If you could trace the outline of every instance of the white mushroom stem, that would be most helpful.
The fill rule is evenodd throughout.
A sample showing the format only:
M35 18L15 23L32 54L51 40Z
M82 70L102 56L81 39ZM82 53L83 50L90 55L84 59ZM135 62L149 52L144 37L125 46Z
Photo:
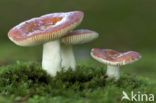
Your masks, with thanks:
M61 47L61 51L62 61L62 65L61 63L62 69L63 67L65 71L69 69L70 67L72 70L76 70L76 62L75 57L73 52L72 47L73 46L69 45L62 44Z
M61 55L60 48L60 44L59 40L54 40L56 41L51 41L44 44L43 47L43 53L42 64L42 68L47 71L47 73L51 75L51 76L55 76L57 72L61 70Z
M120 76L120 67L116 65L107 65L107 70L106 74L108 77L109 78L114 78L116 81L119 80Z

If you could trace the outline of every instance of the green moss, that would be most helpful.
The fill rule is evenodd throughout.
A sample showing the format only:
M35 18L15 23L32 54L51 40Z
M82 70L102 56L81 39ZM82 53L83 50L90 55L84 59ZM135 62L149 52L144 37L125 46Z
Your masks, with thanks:
M133 90L135 92L140 91L143 93L151 93L156 94L156 91L155 84L151 81L147 79L139 77L135 77L130 75L126 75L122 73L121 74L121 79L117 82L113 82L113 80L106 81L104 76L105 72L105 71L102 66L98 67L83 65L79 65L77 66L77 70L78 71L74 72L70 70L66 72L59 72L55 78L51 78L46 72L42 70L40 64L38 63L26 62L22 63L18 61L17 63L13 65L9 65L4 67L0 67L0 102L4 103L20 102L24 101L27 103L67 103L71 102L78 103L94 103L95 101L99 103L117 103L121 101L122 91L127 91L128 94L129 92Z

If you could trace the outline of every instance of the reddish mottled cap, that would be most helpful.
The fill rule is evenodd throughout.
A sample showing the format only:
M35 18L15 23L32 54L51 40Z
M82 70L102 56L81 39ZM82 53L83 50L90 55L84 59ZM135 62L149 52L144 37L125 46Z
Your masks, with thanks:
M104 63L104 64L115 65L123 65L134 62L135 61L141 58L141 55L138 53L133 51L129 51L124 53L118 52L114 50L110 49L99 49L95 48L91 50L91 56L98 61Z
M83 12L79 11L74 11L70 12L67 12L53 13L41 16L42 17L33 18L29 20L25 21L14 27L9 31L8 35L9 39L15 43L16 44L22 46L30 46L39 44L44 43L49 41L58 39L65 35L70 31L74 29L74 28L80 24L83 18Z
M97 32L85 29L82 29L78 30L72 31L63 37L62 36L61 42L68 45L81 44L89 42L97 38L99 34Z

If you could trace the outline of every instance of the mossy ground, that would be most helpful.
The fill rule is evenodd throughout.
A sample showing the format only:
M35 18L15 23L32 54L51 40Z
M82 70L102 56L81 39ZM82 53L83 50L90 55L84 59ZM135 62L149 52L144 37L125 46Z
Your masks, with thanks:
M77 71L74 72L70 70L66 72L62 72L58 73L56 77L52 78L44 72L41 68L40 64L36 62L19 62L19 60L16 64L8 65L9 66L0 67L0 103L18 103L22 102L29 103L96 103L119 103L121 102L122 92L123 90L129 93L133 91L137 93L139 91L143 93L151 94L151 93L156 95L156 91L155 84L154 82L144 78L133 76L135 75L121 73L121 78L118 82L114 82L113 80L106 81L106 79L104 75L105 73L105 69L101 66L97 67L97 66L82 65L82 64L77 66ZM129 103L129 101L125 101L122 103L126 102Z

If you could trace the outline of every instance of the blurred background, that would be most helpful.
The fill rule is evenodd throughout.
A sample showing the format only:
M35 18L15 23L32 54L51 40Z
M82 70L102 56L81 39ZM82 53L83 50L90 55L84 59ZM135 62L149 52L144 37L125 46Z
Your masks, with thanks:
M142 54L142 59L136 63L128 65L123 67L122 71L136 75L139 75L151 78L152 80L156 80L156 20L156 0L0 0L0 66L7 65L7 64L14 63L18 60L25 61L41 61L42 55L42 45L37 46L33 47L21 47L17 46L8 39L7 34L9 29L23 21L49 13L67 11L80 10L84 12L85 16L83 21L81 25L77 29L81 28L94 30L98 32L100 35L98 39L94 41L87 44L74 46L75 54L77 58L78 63L86 63L90 62L97 63L95 60L91 59L89 53L91 48L109 48L117 50L123 52L131 50L136 51Z

